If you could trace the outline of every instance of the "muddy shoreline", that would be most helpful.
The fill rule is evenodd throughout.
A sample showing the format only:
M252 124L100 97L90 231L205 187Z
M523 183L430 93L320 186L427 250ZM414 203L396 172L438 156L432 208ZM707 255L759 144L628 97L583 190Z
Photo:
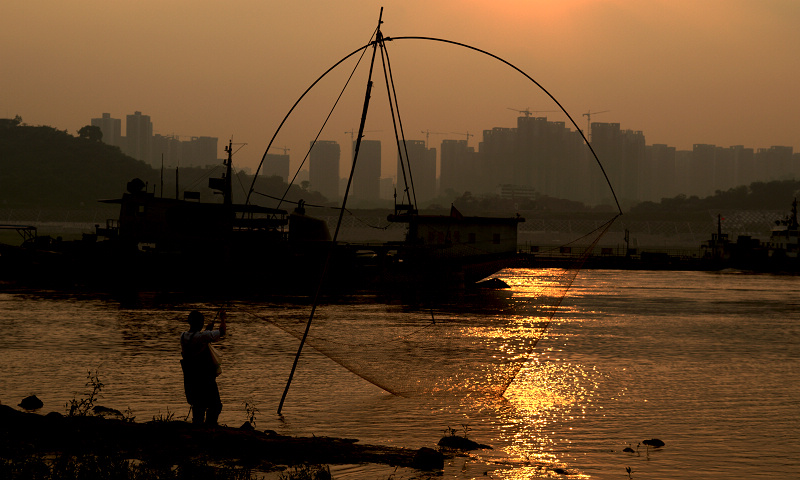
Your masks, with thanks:
M272 432L220 426L213 428L198 427L183 421L155 421L139 423L93 416L65 416L55 412L44 415L20 411L8 406L0 405L0 451L19 456L60 454L75 455L95 454L100 455L112 454L126 458L163 463L176 463L188 459L200 459L210 462L231 463L267 470L276 465L325 464L357 464L370 463L427 470L441 470L445 458L453 455L428 448L416 449L359 444L355 439L323 437L297 437L285 436Z

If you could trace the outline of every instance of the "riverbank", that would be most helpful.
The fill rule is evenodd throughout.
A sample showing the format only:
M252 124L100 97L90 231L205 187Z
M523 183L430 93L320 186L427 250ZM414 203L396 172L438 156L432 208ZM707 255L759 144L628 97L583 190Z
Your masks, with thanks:
M93 416L64 416L55 412L42 415L20 411L8 406L0 405L0 453L3 468L9 468L13 463L28 462L30 458L87 457L109 457L142 464L167 466L169 470L188 462L195 464L224 466L242 471L275 472L285 471L289 466L307 465L360 464L368 463L427 470L441 470L445 459L454 455L428 448L414 449L360 444L354 439L322 437L295 437L280 435L271 431L260 431L246 427L234 428L221 426L212 428L199 427L183 421L155 421L139 423Z

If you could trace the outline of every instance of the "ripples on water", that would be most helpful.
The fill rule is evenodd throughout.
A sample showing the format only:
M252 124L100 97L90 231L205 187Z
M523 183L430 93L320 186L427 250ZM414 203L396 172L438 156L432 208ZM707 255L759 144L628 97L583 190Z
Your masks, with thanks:
M221 345L225 370L219 381L225 405L220 421L235 427L246 421L243 401L258 406L257 427L293 435L344 436L372 443L410 447L433 446L446 429L468 430L469 437L496 448L449 464L445 475L460 478L482 477L485 472L496 478L518 479L550 476L561 467L573 478L627 478L625 467L632 467L634 478L787 478L798 474L800 443L800 373L800 299L796 298L800 277L686 272L582 271L551 323L548 313L557 298L558 275L550 271L508 270L499 275L512 286L510 291L487 293L415 308L366 296L319 307L310 342L329 356L306 347L280 417L275 414L299 342L291 334L304 326L310 308L301 301L235 302L230 306L229 335ZM0 383L0 402L13 405L32 393L43 399L46 411L63 411L70 398L83 396L87 370L98 370L105 385L99 404L123 410L130 407L139 422L170 414L183 418L189 411L183 399L178 340L189 308L213 312L218 305L169 296L142 296L124 303L109 297L40 292L0 292L0 310L8 336L0 347L5 371ZM373 466L344 466L333 469L335 478L386 478L393 471ZM658 451L641 447L638 454L624 454L621 449L656 436L667 443ZM381 385L405 392L405 397L392 395L346 370L342 365ZM514 380L504 397L492 396L492 388ZM414 472L395 472L396 479Z

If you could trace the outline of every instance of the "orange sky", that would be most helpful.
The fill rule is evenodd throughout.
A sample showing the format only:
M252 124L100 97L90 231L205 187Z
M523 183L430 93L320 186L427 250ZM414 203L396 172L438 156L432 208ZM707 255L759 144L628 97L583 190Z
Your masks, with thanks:
M335 62L368 41L384 5L384 36L429 36L462 42L487 50L517 65L551 92L584 128L587 111L609 110L593 120L620 123L623 129L643 130L647 144L664 143L689 150L694 142L757 148L788 144L800 152L800 93L800 2L793 0L457 0L352 1L176 0L167 1L29 0L0 3L0 117L22 116L25 123L49 125L74 132L105 111L121 119L137 110L151 116L155 133L220 137L220 150L228 138L249 144L237 154L236 164L254 168L284 115L306 87ZM476 147L483 129L514 126L517 113L508 109L557 110L554 104L520 75L488 57L445 44L407 40L388 44L407 139L424 139L426 130L435 146L444 138L466 138ZM293 115L275 145L290 148L293 164L297 166L354 64L349 63L323 82ZM362 69L321 138L341 142L344 156L349 155L349 130L357 128L366 72ZM392 139L382 76L377 76L367 137L384 140L384 175L394 173ZM545 113L552 120L565 120L562 114Z

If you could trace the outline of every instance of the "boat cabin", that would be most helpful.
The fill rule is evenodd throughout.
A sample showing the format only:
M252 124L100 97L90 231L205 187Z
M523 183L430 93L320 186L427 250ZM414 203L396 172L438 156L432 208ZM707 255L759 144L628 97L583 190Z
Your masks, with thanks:
M469 217L458 215L395 215L388 216L389 221L409 224L407 244L420 246L437 250L440 256L464 257L516 253L517 247L517 228L519 223L526 221L520 216L511 218Z
M253 205L222 204L158 197L137 187L138 183L130 182L126 193L120 199L103 200L104 203L119 203L120 209L115 235L119 241L159 250L174 251L201 245L226 243L235 244L242 237L251 237L255 236L280 240L284 239L284 230L287 223L287 211Z

